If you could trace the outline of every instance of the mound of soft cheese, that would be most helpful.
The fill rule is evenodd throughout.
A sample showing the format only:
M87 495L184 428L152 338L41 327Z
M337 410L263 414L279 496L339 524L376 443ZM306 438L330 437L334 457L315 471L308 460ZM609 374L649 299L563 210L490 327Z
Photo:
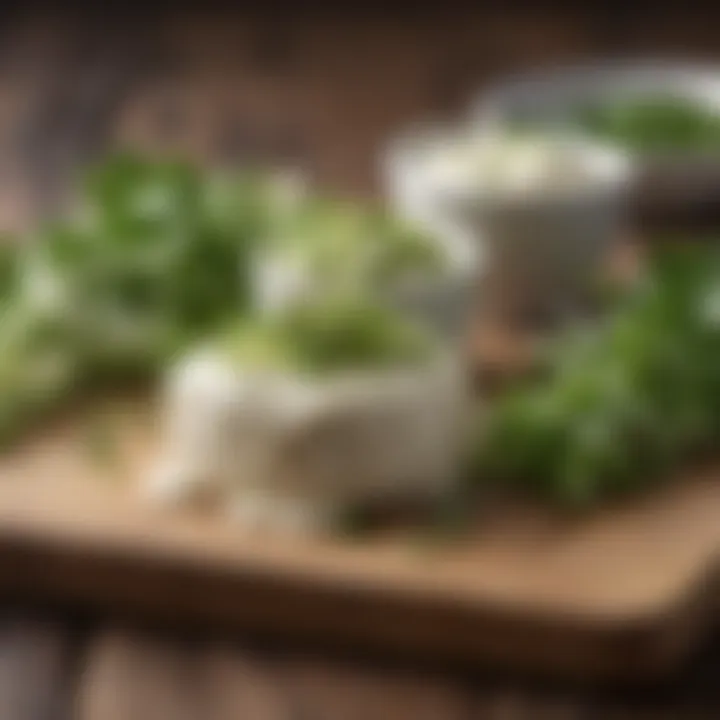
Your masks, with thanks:
M183 360L170 372L165 389L162 452L147 489L156 499L186 503L206 496L220 502L245 528L307 533L328 529L340 513L358 503L402 496L435 497L455 483L462 421L467 394L464 375L457 358L430 344L399 320L388 315L384 322L376 309L352 319L346 311L324 308L322 313L307 314L285 327L262 325L243 329L228 342L199 352Z

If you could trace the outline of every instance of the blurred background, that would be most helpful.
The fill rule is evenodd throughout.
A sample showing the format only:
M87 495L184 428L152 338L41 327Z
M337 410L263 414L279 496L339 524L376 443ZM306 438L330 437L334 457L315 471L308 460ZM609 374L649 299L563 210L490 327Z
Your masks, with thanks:
M236 9L214 9L204 3L150 4L136 10L111 4L63 5L62 9L30 2L2 4L0 11L0 224L9 228L57 202L75 168L115 146L187 154L210 163L270 162L300 164L321 184L346 193L365 194L377 191L376 155L390 137L414 121L445 117L464 107L486 84L513 72L612 56L711 59L720 53L712 18L679 8L657 8L651 13L626 7L610 11L577 3L558 11L530 4L511 11L487 7L408 8L396 3L383 10L370 5L302 3L236 4Z
M561 10L531 5L501 10L501 3L449 6L373 8L370 3L235 3L235 9L214 9L207 3L147 3L137 9L104 3L50 5L30 2L0 3L0 230L18 230L59 209L79 169L116 147L183 155L211 165L272 164L302 166L319 185L347 195L374 196L380 192L377 159L387 140L415 121L453 116L486 86L508 74L591 59L649 57L706 60L720 59L720 38L711 7L701 14L681 5L651 8L574 3ZM497 675L491 667L478 673L432 672L361 658L308 654L301 648L267 647L221 636L188 638L118 625L103 617L79 617L74 609L37 609L22 605L4 608L0 621L0 720L82 717L101 720L116 718L323 718L341 720L506 718L717 717L720 658L717 637L680 676L657 687L608 691Z

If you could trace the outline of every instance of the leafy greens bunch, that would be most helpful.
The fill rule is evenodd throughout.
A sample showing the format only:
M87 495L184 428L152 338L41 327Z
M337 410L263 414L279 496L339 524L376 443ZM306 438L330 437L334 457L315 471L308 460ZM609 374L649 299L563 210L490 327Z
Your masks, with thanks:
M489 431L480 450L476 470L571 505L586 505L598 499L632 490L669 472L681 462L720 438L720 251L698 246L663 251L655 259L643 283L619 303L602 324L569 334L553 349L548 376L516 389L501 399L491 418Z
M358 295L349 322L356 330L342 348L332 349L332 312L322 308L292 320L294 336L325 338L323 342L304 342L308 363L324 364L323 354L379 354L392 347L386 327L399 325L399 320L376 322L378 310L373 306L371 281L426 263L432 244L385 216L352 205L304 196L289 203L283 186L270 177L240 173L209 177L184 162L152 161L125 155L114 157L88 174L79 197L78 214L43 227L38 237L0 246L0 441L68 395L80 383L153 377L186 348L240 323L247 335L264 323L257 310L253 284L256 256L277 245L280 229L296 243L291 252L305 254L329 278L346 278L359 266L368 270L361 272L366 293ZM378 337L368 337L369 326L377 325Z
M250 304L247 255L262 229L264 200L260 183L248 178L225 178L209 183L192 167L179 163L152 163L128 157L115 158L88 176L78 218L47 228L34 244L30 278L39 273L66 308L62 318L88 373L114 373L127 368L143 373L158 369L190 340L210 331L237 313L246 312Z
M674 97L656 96L623 101L587 108L578 115L577 121L581 128L607 140L618 142L630 149L642 152L665 153L676 151L704 151L720 149L720 115L695 103Z
M310 376L327 376L338 371L372 369L415 363L429 357L435 348L425 330L379 304L353 296L337 297L330 303L306 302L295 305L278 314L273 314L256 323L242 322L223 338L226 351L240 366L266 369L285 370Z
M408 226L386 212L372 210L348 201L331 200L323 197L308 197L275 214L268 255L301 262L306 272L323 293L334 294L362 293L387 287L409 273L433 274L441 269L443 260L437 246L416 229Z

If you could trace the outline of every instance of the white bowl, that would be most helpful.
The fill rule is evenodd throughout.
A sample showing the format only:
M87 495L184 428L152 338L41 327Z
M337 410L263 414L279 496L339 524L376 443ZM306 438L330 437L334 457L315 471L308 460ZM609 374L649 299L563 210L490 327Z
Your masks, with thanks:
M455 128L435 128L401 138L386 155L386 172L390 197L399 211L436 231L455 258L458 276L462 275L460 268L474 265L473 278L491 273L513 292L503 292L507 303L511 297L517 313L524 314L528 310L551 316L565 312L580 300L592 277L624 230L625 212L624 199L632 178L632 164L627 154L615 148L579 138L575 141L563 139L561 147L567 146L584 161L590 174L587 183L562 183L555 188L546 184L518 191L477 184L471 176L438 170L433 158L469 130L477 139L492 140L493 129L488 125L487 132L459 126Z
M427 151L431 151L452 132L452 128L436 125L427 125L417 127L391 142L382 157L382 167L386 198L393 212L433 236L440 246L447 261L447 271L435 280L405 285L394 290L390 298L399 307L425 322L450 339L457 339L468 328L474 311L482 301L482 274L484 265L483 246L475 226L459 213L449 211L444 199L442 187L433 176L425 171L423 160Z
M461 274L482 265L482 249L472 229L448 212L442 201L442 186L423 164L427 156L454 134L455 128L437 125L424 125L412 129L389 144L382 158L382 169L385 193L391 209L401 217L432 234L443 248L451 270Z
M500 292L497 309L518 317L542 317L551 322L582 311L590 299L601 269L626 230L626 220L622 195L623 189L620 185L614 189L557 202L512 204L477 201L466 206L464 212L473 217L484 235L488 256L488 270L496 279Z
M617 60L598 63L552 69L510 77L481 93L473 104L470 114L474 122L491 126L512 119L562 120L574 108L589 103L624 100L655 94L668 95L695 103L704 108L720 113L720 67L706 64L680 63L663 60Z
M650 96L669 96L695 104L701 109L720 115L720 66L649 59L605 62L565 68L550 69L507 78L486 90L478 97L469 114L472 123L489 131L509 120L561 122L568 119L578 107L623 101ZM712 226L716 225L715 201L720 191L720 152L706 149L702 151L680 150L637 154L637 175L630 199L636 222L652 231L675 225L680 228L707 222Z

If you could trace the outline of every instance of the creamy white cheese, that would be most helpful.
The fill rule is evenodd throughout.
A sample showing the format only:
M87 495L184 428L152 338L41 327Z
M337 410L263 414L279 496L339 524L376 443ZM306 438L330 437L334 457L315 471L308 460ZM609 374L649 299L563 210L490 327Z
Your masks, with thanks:
M425 367L327 379L308 379L297 376L236 368L222 355L206 352L190 357L173 369L165 389L161 456L144 488L151 497L162 502L190 502L203 495L215 496L246 529L314 532L325 528L340 511L356 503L402 495L425 497L443 493L457 478L456 465L467 398L464 375L457 360L445 357Z
M628 173L628 159L618 150L578 137L548 134L515 135L499 130L476 135L472 133L441 139L427 154L424 161L424 171L442 195L472 195L496 199L577 197L604 187L613 187Z

